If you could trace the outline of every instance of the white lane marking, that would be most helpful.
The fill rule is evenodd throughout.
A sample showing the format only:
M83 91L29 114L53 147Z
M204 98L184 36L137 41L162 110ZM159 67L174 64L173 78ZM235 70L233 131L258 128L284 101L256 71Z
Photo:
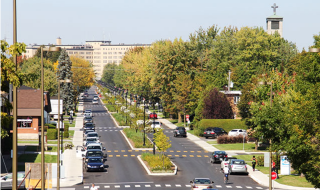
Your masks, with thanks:
M250 186L246 186L247 189L252 189L252 187Z
M103 130L106 131L108 130Z
M139 185L135 185L135 187L142 187Z
M115 185L115 188L120 188L120 185Z
M186 187L191 187L191 185L186 185Z
M84 188L89 188L89 186L84 186Z
M171 187L171 185L169 184L165 184L166 187Z
M110 130L108 131L112 131L114 130Z
M222 186L220 185L216 185L217 188L222 188Z
M228 188L232 188L232 186L225 186Z
M242 188L242 186L236 186L236 188Z
M110 188L110 186L104 186L104 188Z
M181 187L181 185L179 184L174 185L177 187Z
M130 188L130 185L125 185L125 188Z
M155 187L161 187L161 185L160 184L156 184Z
M114 130L117 131L119 130Z
M151 185L145 185L145 187L151 187Z
M261 187L255 187L258 189L264 189Z

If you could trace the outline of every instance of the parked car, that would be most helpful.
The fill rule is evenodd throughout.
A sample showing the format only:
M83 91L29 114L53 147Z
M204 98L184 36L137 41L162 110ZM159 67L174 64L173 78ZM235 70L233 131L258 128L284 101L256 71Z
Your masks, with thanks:
M240 135L247 136L247 133L245 129L231 129L233 130L229 131L228 135L231 136L236 136Z
M93 98L93 100L98 100L99 98L99 96L98 95L94 95Z
M84 94L84 97L88 97L88 93L86 91Z
M12 189L12 173L9 173L1 177L1 189ZM21 172L17 172L17 185L19 185L25 177L25 171L19 171ZM25 182L23 182L19 189L25 189Z
M89 132L88 134L87 132L86 138L91 137L95 137L99 139L99 136L97 132Z
M84 140L86 138L87 134L91 132L96 132L93 130L85 130L83 134Z
M227 158L227 153L224 151L214 151L211 156L210 159L210 163L212 163L221 162L226 156Z
M180 136L187 137L187 133L185 127L176 127L176 129L174 131L174 137Z
M88 151L94 149L98 149L102 151L107 149L105 147L101 147L103 146L99 143L92 143L90 144L86 147L87 152Z
M92 117L92 110L91 109L89 110L85 110L84 113L84 117L89 117L87 116Z
M197 189L206 189L213 188L213 183L215 183L208 178L197 178L193 179L191 182L190 180L191 186L191 188L192 190Z
M218 136L223 135L227 135L227 133L228 132L224 131L224 129L217 127L208 127L204 132L204 137L209 138L209 137L216 138Z
M86 123L93 123L93 118L88 116L87 116L85 117L84 117L83 121L84 125Z
M83 143L85 147L86 146L91 143L100 143L101 145L99 138L95 137L87 137Z
M233 159L238 159L234 157L227 157L223 158L223 160L221 162L220 167L222 171L225 166L229 166L229 162Z
M88 171L93 171L97 170L100 171L104 171L104 164L100 157L89 157L85 162L85 170Z
M161 124L162 125L160 121L152 121L151 126L151 128L161 128Z
M150 113L148 117L150 119L158 119L157 116L157 114L155 113Z
M92 104L98 104L98 100L92 100Z
M230 174L233 173L247 173L245 174L249 173L247 171L247 167L245 161L240 159L232 159L231 161L230 159L229 168Z
M94 123L85 123L83 127L84 130L95 130L95 126Z

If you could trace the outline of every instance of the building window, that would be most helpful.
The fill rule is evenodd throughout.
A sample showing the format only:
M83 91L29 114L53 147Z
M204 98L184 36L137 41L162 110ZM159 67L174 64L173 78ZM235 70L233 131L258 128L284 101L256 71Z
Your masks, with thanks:
M86 52L86 54L92 54L92 52Z
M100 59L102 57L98 56L94 56L94 59Z
M68 54L73 54L73 52L68 52Z
M80 52L80 54L84 54L84 52Z
M108 60L108 63L112 63L112 60Z
M22 128L31 128L32 126L32 119L30 119L29 117L25 119L17 119L17 127Z
M272 21L271 24L271 29L279 29L279 21Z
M240 100L240 96L234 96L234 104L238 104Z
M112 54L112 52L108 52L108 54Z
M122 59L122 56L118 56L119 59Z
M107 63L107 60L103 60L103 63Z
M117 54L117 52L113 52L113 54Z
M122 54L122 52L118 52L118 54Z
M117 59L117 56L113 56L113 59Z
M112 59L112 56L108 56L108 59Z
M107 54L109 52L103 52L103 54Z

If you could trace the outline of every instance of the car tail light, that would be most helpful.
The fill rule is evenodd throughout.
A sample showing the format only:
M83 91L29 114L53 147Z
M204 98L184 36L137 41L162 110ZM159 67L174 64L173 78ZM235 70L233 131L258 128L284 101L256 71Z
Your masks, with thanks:
M207 189L211 189L212 187L213 186L208 186Z
M233 165L230 166L233 168Z
M247 168L246 164L245 167L246 168Z
M203 133L206 134L206 132Z
M216 134L213 132L211 132L211 134Z
M228 163L223 164L226 165L228 165Z
M219 156L217 155L213 156L217 158Z
M198 187L194 185L193 188L198 188Z

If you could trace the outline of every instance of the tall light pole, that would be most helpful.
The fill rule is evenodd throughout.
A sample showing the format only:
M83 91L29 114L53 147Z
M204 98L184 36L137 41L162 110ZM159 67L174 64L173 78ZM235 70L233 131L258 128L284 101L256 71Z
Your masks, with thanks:
M43 56L43 51L60 51L60 47L51 47L45 48L41 46L40 48L41 52L41 189L44 190L45 188L45 160L44 143L44 75Z
M272 174L271 176L272 170L272 145L271 147L272 141L270 137L269 143L270 145L269 150L270 148L269 153L269 190L272 190ZM273 82L258 82L259 85L270 85L270 109L272 109L272 100L273 86ZM270 130L272 130L271 127Z
M60 135L61 131L60 122L60 83L64 82L69 83L71 83L71 80L69 79L65 79L67 80L59 80L58 83L58 136L57 153L57 190L61 189L60 188L60 153L61 155L60 146ZM63 139L63 134L62 137Z
M17 87L13 85L13 146L12 173L12 186L13 190L16 190L17 188L17 144ZM16 18L16 0L13 0L13 43L14 45L17 41L17 30L16 25L17 27ZM17 69L17 58L15 54L13 57L13 59L15 66L15 72Z

